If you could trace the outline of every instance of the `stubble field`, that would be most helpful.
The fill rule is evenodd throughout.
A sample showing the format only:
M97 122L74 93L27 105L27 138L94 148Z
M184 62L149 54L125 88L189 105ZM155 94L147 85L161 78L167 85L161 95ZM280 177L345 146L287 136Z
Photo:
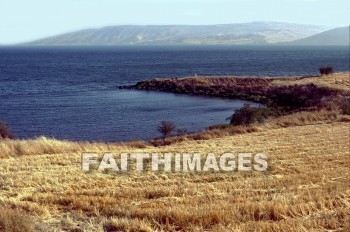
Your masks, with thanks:
M339 108L337 98L324 98L320 109L302 110L251 125L220 128L193 134L167 139L170 145L160 146L142 141L117 144L60 141L43 137L30 140L16 140L4 139L0 140L0 231L12 232L39 231L175 231L350 231L350 118L345 108ZM82 152L112 153L117 155L123 152L164 153L210 153L221 154L226 152L239 153L265 153L268 157L268 172L206 172L172 173L147 171L141 173L134 171L123 173L90 171L85 173L81 169L81 156ZM298 90L298 85L314 84L311 89L320 87L338 91L336 97L348 96L349 82L349 73L318 77L294 78L269 82L266 88L273 88L283 86L294 86L292 90ZM231 79L226 81L234 84L233 89L237 87L236 82L250 80Z
M85 173L81 171L81 153L75 153L19 156L2 159L0 169L0 203L3 208L20 210L20 214L26 213L31 219L22 223L34 224L36 231L168 231L323 231L328 230L349 231L350 199L350 185L349 122L334 122L265 130L251 133L201 141L187 141L160 148L148 146L141 148L116 147L109 150L114 153L139 151L146 152L199 152L206 153L212 150L216 153L231 152L262 152L269 156L269 172L190 173L186 174L149 172L145 173L99 173L95 171ZM11 220L11 212L3 212Z

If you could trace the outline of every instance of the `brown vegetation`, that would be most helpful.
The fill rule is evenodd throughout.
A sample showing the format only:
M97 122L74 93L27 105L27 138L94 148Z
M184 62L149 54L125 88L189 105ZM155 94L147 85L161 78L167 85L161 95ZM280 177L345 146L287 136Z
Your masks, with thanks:
M328 75L332 73L333 73L333 67L329 66L323 66L325 67L320 67L319 70L320 74L323 75Z
M255 122L248 125L230 126L221 125L201 132L166 138L169 146L161 146L163 141L153 141L153 145L140 141L118 144L59 141L42 137L31 140L0 140L0 230L13 231L29 231L32 227L37 231L256 231L350 231L350 143L350 116L346 114L348 105L343 97L347 95L348 80L340 73L326 77L291 78L284 81L276 78L259 81L275 89L284 86L314 84L313 89L320 90L318 86L334 92L342 98L333 98L333 93L329 103L315 108L299 109L277 117L267 118L263 123ZM269 156L269 172L166 173L158 172L99 173L95 170L85 173L81 169L81 155L83 151L103 153L140 152L155 153L176 152L223 153L228 151L237 153L241 152L264 153ZM22 220L26 214L30 215L30 222ZM334 75L340 75L336 78L337 83L332 84ZM17 226L30 229L16 230ZM229 80L237 84L242 80Z
M21 212L17 210L3 208L2 209L0 205L0 231L9 232L34 232L34 226L32 222L29 217L31 217L25 213Z
M157 129L160 134L161 132L163 139L164 144L167 141L165 141L168 136L175 131L176 127L174 123L170 121L162 121L158 127Z
M13 139L15 137L12 133L9 128L4 122L0 121L0 139L4 139L6 138Z
M131 148L145 148L151 145L144 141L135 141L120 143L84 142L80 142L64 141L48 138L42 136L34 139L20 140L11 140L7 139L0 141L0 159L10 157L30 155L51 154L66 153L83 152L87 152L92 151L101 152L107 150L115 150L119 149L121 150L126 147Z
M139 82L135 85L131 86L122 86L119 88L129 88L143 90L149 90L164 91L185 94L203 95L230 98L236 98L258 102L262 103L274 108L279 107L285 110L298 110L310 108L321 107L339 96L349 96L349 73L341 73L327 76L328 77L300 77L278 78L238 77L197 77L181 78L159 79L148 80ZM336 83L330 83L335 79Z
M249 133L197 141L189 140L163 147L156 148L151 146L141 149L126 147L124 149L107 147L103 150L118 154L122 152L210 152L221 153L229 151L236 152L265 152L269 157L270 167L268 173L186 173L143 173L131 172L126 174L100 173L96 171L85 173L80 170L81 154L78 152L43 155L34 155L2 159L0 170L0 201L5 207L19 209L28 213L35 219L37 230L46 231L61 230L70 231L102 231L104 227L106 231L150 231L154 230L165 231L223 231L227 230L248 231L258 228L264 231L292 230L297 231L311 230L318 231L331 230L346 231L348 225L350 204L349 179L350 172L349 147L349 122L334 122L300 126L285 125L292 120L286 118L280 121L281 125L286 127L274 129L272 124L270 129ZM302 122L308 116L300 115L294 125ZM38 145L33 141L32 146Z

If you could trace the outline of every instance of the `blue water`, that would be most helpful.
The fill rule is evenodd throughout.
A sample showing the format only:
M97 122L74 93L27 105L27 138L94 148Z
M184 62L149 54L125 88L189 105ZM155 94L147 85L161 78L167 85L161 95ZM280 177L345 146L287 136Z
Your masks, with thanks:
M136 83L141 80L157 77L182 77L196 74L213 75L245 75L268 76L317 75L319 66L332 65L337 72L349 71L349 47L335 46L331 47L255 46L246 47L242 46L152 47L143 47L0 47L0 120L6 121L18 138L30 138L43 135L60 139L97 141L124 141L134 139L150 139L158 136L156 129L158 123L163 120L172 120L179 126L191 131L201 130L213 124L226 123L225 119L231 115L233 111L242 105L243 101L178 95L166 93L119 90L114 86Z

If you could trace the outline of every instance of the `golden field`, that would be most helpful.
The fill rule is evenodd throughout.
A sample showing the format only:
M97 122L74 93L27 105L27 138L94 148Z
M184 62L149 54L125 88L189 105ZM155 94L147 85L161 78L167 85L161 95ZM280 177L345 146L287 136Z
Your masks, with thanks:
M334 88L334 89L345 90L349 90L350 88L350 78L349 73L334 73L336 74L319 76L308 78L292 78L295 80L289 81L285 79L283 80L274 80L271 85L278 85L276 86L284 85L297 84L299 85L312 83L318 86Z
M184 136L181 140L166 146L155 147L148 143L139 141L121 144L113 144L59 141L42 137L31 140L0 140L0 230L15 231L350 231L350 118L335 111L300 112L278 118L270 119L266 123L232 129L215 130L200 134L198 140ZM263 153L269 157L269 168L267 172L158 173L150 171L140 173L133 171L125 173L100 173L95 170L86 173L81 170L81 154L85 151L103 153L139 152L158 153L172 152L203 153L213 152L219 154L226 152L238 153L242 152ZM341 90L348 84L346 78L337 80ZM332 81L317 80L324 84Z
M194 231L210 230L215 231L319 231L330 230L345 231L349 230L350 200L350 182L349 123L345 122L330 123L282 128L231 136L215 139L183 142L160 148L148 147L140 149L123 147L109 150L115 153L135 151L150 152L186 152L190 151L203 152L213 151L217 153L230 151L235 152L262 152L268 154L270 168L268 172L245 172L197 174L159 173L133 173L123 174L90 172L86 174L80 170L81 153L73 153L42 155L32 155L6 158L1 160L0 173L0 202L4 207L23 210L32 217L38 231L68 231L79 228L85 231L103 231L103 225L122 231L169 231L173 230Z

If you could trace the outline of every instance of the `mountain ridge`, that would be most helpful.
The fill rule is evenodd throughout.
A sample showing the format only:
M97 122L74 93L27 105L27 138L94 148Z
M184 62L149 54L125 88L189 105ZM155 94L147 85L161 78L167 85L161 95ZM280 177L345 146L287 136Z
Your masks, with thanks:
M289 44L296 45L349 45L349 35L350 31L348 26L346 27L342 27L336 28L323 32L301 39L293 41Z
M22 44L29 45L138 45L155 45L162 44L166 45L177 44L234 44L268 44L282 42L289 42L307 37L330 29L330 27L324 26L288 23L261 21L246 23L220 24L212 25L129 25L109 26L93 29L86 29L45 38Z

